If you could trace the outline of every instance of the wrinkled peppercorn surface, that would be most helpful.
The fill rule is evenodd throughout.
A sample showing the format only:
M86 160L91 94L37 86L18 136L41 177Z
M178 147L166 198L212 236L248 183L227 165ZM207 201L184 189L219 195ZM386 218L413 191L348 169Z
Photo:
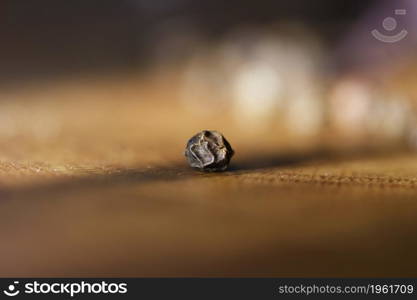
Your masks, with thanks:
M213 172L226 170L232 156L233 156L234 152L229 143L220 132L205 130L198 133L189 140L186 146L185 155L190 166L205 171Z

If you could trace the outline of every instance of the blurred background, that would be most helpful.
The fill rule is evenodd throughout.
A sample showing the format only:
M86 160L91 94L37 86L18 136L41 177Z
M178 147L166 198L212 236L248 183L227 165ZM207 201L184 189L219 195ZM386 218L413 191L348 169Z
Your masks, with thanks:
M171 129L193 131L212 127L237 135L232 139L271 145L292 142L296 145L336 144L354 148L387 145L415 145L415 49L417 42L415 18L416 6L412 1L351 1L347 3L323 0L313 3L306 1L278 1L198 2L183 0L154 1L138 0L112 1L42 1L34 3L23 1L2 1L0 65L0 99L1 103L0 134L6 138L29 135L34 140L55 138L78 125L84 133L93 123L113 127L122 126L130 118L133 123L125 126L159 126L162 132ZM382 41L374 36L373 30L386 37L399 38L396 42ZM145 102L153 106L150 113L142 113ZM161 116L164 109L175 111L166 118ZM109 119L115 110L119 110L121 118Z
M386 242L392 242L386 271L396 275L411 274L416 261L400 262L394 258L398 244L406 258L417 245L398 242L398 232L415 234L415 217L409 210L416 183L414 150L417 146L417 3L413 0L375 1L294 0L290 1L92 0L42 0L36 1L2 0L0 4L0 160L1 238L11 241L0 249L4 275L136 275L327 275L385 275L373 251ZM223 177L196 175L185 166L183 151L188 138L202 129L218 130L226 136L237 152L230 172ZM337 190L340 202L329 211L321 204L312 207L309 200L327 199L329 205L335 190L316 187L320 185L348 185L348 190ZM399 199L398 212L390 204L382 205L380 214L375 213L372 201L353 205L351 200ZM302 219L308 207L318 217L295 226L289 216L294 214ZM358 268L339 269L344 249L354 252L350 262ZM341 154L349 154L349 164L320 164ZM299 229L297 237L282 235L288 224ZM390 224L393 234L384 239L378 234ZM329 242L335 247L329 256L321 252ZM214 198L226 200L227 208L209 201ZM237 199L242 200L241 215L234 210ZM360 257L373 257L368 264L359 265ZM302 165L307 160L320 161L315 167ZM251 206L260 193L263 206ZM230 249L241 249L246 244L247 250L238 255ZM319 265L312 262L317 256L327 263ZM346 245L339 240L342 233L347 233ZM328 229L339 217L340 227ZM269 202L280 198L295 202ZM46 256L54 262L54 266L45 263ZM371 242L373 235L380 237L376 244ZM254 221L259 223L256 228L247 228ZM195 214L195 219L187 220L188 213ZM303 258L288 255L294 251ZM271 259L260 259L261 252ZM381 152L389 158L378 158Z

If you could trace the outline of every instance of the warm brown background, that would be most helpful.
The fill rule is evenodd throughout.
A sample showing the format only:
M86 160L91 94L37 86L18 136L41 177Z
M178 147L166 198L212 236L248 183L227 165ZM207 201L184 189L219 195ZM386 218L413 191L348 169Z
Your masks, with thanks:
M228 114L198 115L181 107L175 100L176 76L167 74L151 81L136 76L69 81L5 91L1 98L14 100L1 102L0 179L0 276L301 276L417 276L417 224L417 158L414 153L399 151L344 151L337 139L324 135L315 141L292 140L276 127L262 135L251 135L229 123ZM182 152L188 138L201 129L216 129L224 133L237 151L230 171L219 174L203 174L187 168Z
M389 141L362 134L347 137L328 126L308 138L290 134L277 117L266 128L258 129L246 124L238 126L230 105L219 106L216 92L229 84L221 78L221 62L208 60L208 69L199 74L203 81L215 77L202 92L203 104L196 99L191 106L180 99L183 72L188 60L201 51L215 51L234 30L294 24L311 30L323 41L325 65L309 75L326 91L319 100L325 100L329 89L345 76L370 75L382 75L385 81L376 81L378 88L386 88L400 98L405 92L411 103L417 103L415 56L417 44L415 30L416 6L407 6L407 18L399 18L399 28L406 28L410 34L404 43L383 46L369 35L369 29L380 28L383 18L393 15L392 1L335 1L331 0L299 1L90 0L49 0L27 1L3 0L0 4L0 277L107 276L383 276L396 277L417 276L417 153L402 148L406 135ZM229 172L204 175L187 167L182 153L188 138L204 128L223 132L236 151ZM294 35L295 49L309 50ZM395 8L415 2L396 0ZM388 95L382 93L372 100L383 102ZM325 80L319 80L322 69L329 71ZM296 88L303 89L303 84L291 82ZM298 59L288 64L297 66Z

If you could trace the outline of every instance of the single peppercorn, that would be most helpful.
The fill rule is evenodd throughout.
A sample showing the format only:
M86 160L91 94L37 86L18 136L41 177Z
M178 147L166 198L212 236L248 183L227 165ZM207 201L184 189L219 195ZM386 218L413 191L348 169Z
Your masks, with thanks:
M223 171L227 168L231 158L233 156L234 152L229 143L219 132L215 131L204 130L193 136L187 143L185 151L185 156L190 166L201 170L210 172Z

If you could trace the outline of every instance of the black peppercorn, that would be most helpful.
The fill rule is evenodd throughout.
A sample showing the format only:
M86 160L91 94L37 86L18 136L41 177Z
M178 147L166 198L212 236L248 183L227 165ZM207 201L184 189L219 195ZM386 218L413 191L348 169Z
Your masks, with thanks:
M213 172L218 171L223 171L227 168L231 158L233 156L234 152L227 140L223 136L223 135L216 131L211 131L205 130L195 135L188 141L185 151L185 156L190 166L205 171Z

